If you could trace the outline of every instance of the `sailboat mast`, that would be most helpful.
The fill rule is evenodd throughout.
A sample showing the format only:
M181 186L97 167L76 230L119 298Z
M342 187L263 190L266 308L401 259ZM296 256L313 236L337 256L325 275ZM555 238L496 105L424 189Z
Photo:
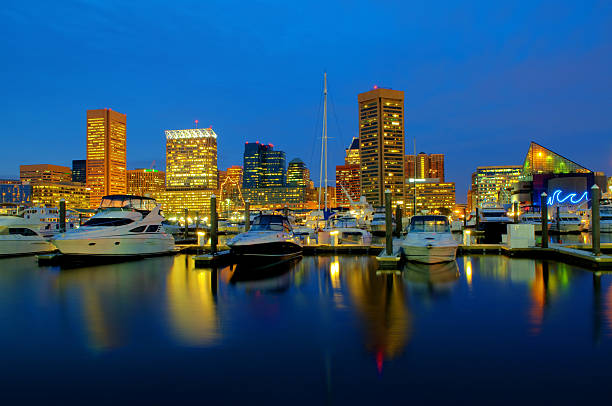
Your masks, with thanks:
M417 163L416 142L416 137L413 138L414 158L414 180L413 184L414 188L414 192L413 196L414 200L413 205L414 203L413 210L413 215L417 214L416 210L417 210L416 206L417 198L416 177L417 179Z
M328 153L327 126L327 76L325 71L324 76L324 124L323 131L324 153L324 168L325 174L324 193L325 199L324 208L327 209L328 207L328 193L327 189L328 181L328 168L327 157Z
M323 191L322 187L323 183L323 171L324 151L324 147L325 143L324 134L321 139L322 141L321 147L320 168L319 184L318 203L318 209L320 212L321 208L322 193ZM325 132L325 130L323 130L323 135ZM326 80L326 76L324 76L325 78ZM325 86L326 88L326 83Z

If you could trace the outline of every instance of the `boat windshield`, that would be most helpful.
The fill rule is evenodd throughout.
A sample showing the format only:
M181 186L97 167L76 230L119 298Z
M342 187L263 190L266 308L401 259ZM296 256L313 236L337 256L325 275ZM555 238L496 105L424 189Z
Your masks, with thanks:
M419 216L411 219L410 226L410 232L439 232L446 233L450 232L450 227L447 219L443 216Z
M506 212L484 212L483 210L482 215L485 217L492 217L490 218L497 217L506 217Z
M92 218L85 223L81 226L120 226L132 223L134 220L127 218Z
M291 230L288 222L283 216L277 215L263 215L256 218L253 222L251 226L251 230L256 231L281 231L290 232Z
M128 195L114 195L110 196L106 196L103 198L99 208L102 209L109 209L107 208L116 209L121 208L138 210L149 211L153 210L156 206L156 202L154 199Z

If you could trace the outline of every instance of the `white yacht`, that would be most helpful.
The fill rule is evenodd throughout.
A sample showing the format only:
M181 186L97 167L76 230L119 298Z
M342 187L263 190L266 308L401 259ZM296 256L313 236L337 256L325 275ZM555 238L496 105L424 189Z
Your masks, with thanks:
M96 214L79 228L59 235L52 239L53 243L64 255L113 257L157 255L174 252L175 248L174 238L166 232L162 225L164 218L161 212L161 206L151 198L129 195L111 195L103 198L100 206Z
M371 244L372 238L372 234L366 230L358 227L358 223L355 217L343 215L334 215L328 220L327 225L323 230L323 233L328 233L331 235L336 234L341 242L347 242L358 243L367 245Z
M578 215L573 213L560 213L558 217L552 220L550 230L556 232L565 234L566 233L580 233L583 228L582 218Z
M418 262L432 264L453 261L455 260L458 244L453 238L450 228L448 218L444 216L434 215L417 215L412 217L410 223L407 235L402 239L401 244L404 254L408 260Z
M44 237L50 237L60 232L59 213L59 209L55 207L26 207L19 210L16 214L7 216L0 216L11 218L11 223L15 226L25 227L34 231L38 234ZM79 227L79 217L70 210L66 211L66 230L71 230Z
M281 215L274 215L262 214L254 219L249 231L239 234L227 242L228 245L237 262L256 267L276 265L302 255L302 247L299 241L299 238L294 235L290 224L287 218Z
M386 215L384 211L377 211L373 213L369 228L373 234L384 234L386 231Z
M612 233L612 206L602 206L600 209L600 231L603 232L608 233Z
M537 234L542 232L542 228L541 213L527 212L519 215L519 224L527 224L534 225L534 230ZM548 227L550 228L550 223L548 223Z
M16 216L0 216L0 256L35 254L46 253L51 252L56 250L55 246L46 240L39 234L31 228L25 227L21 224L21 218Z

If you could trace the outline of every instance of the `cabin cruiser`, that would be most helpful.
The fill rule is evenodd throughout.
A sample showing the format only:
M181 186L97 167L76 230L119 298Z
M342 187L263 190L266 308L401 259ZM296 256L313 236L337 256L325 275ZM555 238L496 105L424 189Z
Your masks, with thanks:
M612 233L612 206L602 206L600 209L600 231L603 232L608 233Z
M0 216L0 256L36 254L51 252L56 250L55 246L46 240L33 229L23 226L20 217L14 216Z
M369 228L371 233L376 234L385 234L386 230L386 213L383 211L377 211L373 213Z
M281 215L269 214L262 214L254 219L249 231L240 234L231 239L227 243L232 253L238 262L245 263L256 267L264 265L269 266L281 263L302 255L302 248L298 238L294 235L290 224L287 218Z
M59 235L52 239L53 243L64 255L114 257L157 255L175 252L174 237L166 232L163 226L164 218L161 212L161 206L152 198L129 195L110 195L104 197L96 214L79 228Z
M513 223L513 219L509 217L506 210L503 206L499 206L492 203L484 203L482 207L478 211L476 230L480 231L484 231L484 243L498 243L502 241L502 234L506 234L507 230L507 225Z
M343 215L333 215L327 222L327 226L322 231L324 235L328 233L331 236L336 234L340 240L369 245L372 240L372 233L358 227L357 219L354 217ZM320 239L319 243L326 238Z
M2 218L11 218L11 222L14 226L18 226L30 229L34 231L38 234L44 237L50 237L60 232L59 209L55 207L27 207L19 210L16 214L7 216L3 215ZM71 230L79 227L79 217L70 210L66 210L66 230Z
M537 234L542 232L542 224L541 213L527 212L519 215L519 224L525 224L534 225L534 230ZM548 227L550 228L550 223L548 223Z
M430 264L454 261L456 257L456 252L459 244L454 240L451 232L449 222L447 217L438 215L416 215L411 218L407 235L401 240L401 246L407 259L413 261Z
M559 213L558 217L552 220L550 230L560 233L580 233L583 228L582 218L578 215L573 213Z

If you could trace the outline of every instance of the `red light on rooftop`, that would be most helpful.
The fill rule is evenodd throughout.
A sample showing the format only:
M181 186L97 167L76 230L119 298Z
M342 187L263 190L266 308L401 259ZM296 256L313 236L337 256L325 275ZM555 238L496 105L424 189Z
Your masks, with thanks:
M256 141L256 144L259 144L259 141Z
M274 147L274 145L270 143L268 144L270 147Z
M376 85L374 85L373 89L378 89L378 86Z

